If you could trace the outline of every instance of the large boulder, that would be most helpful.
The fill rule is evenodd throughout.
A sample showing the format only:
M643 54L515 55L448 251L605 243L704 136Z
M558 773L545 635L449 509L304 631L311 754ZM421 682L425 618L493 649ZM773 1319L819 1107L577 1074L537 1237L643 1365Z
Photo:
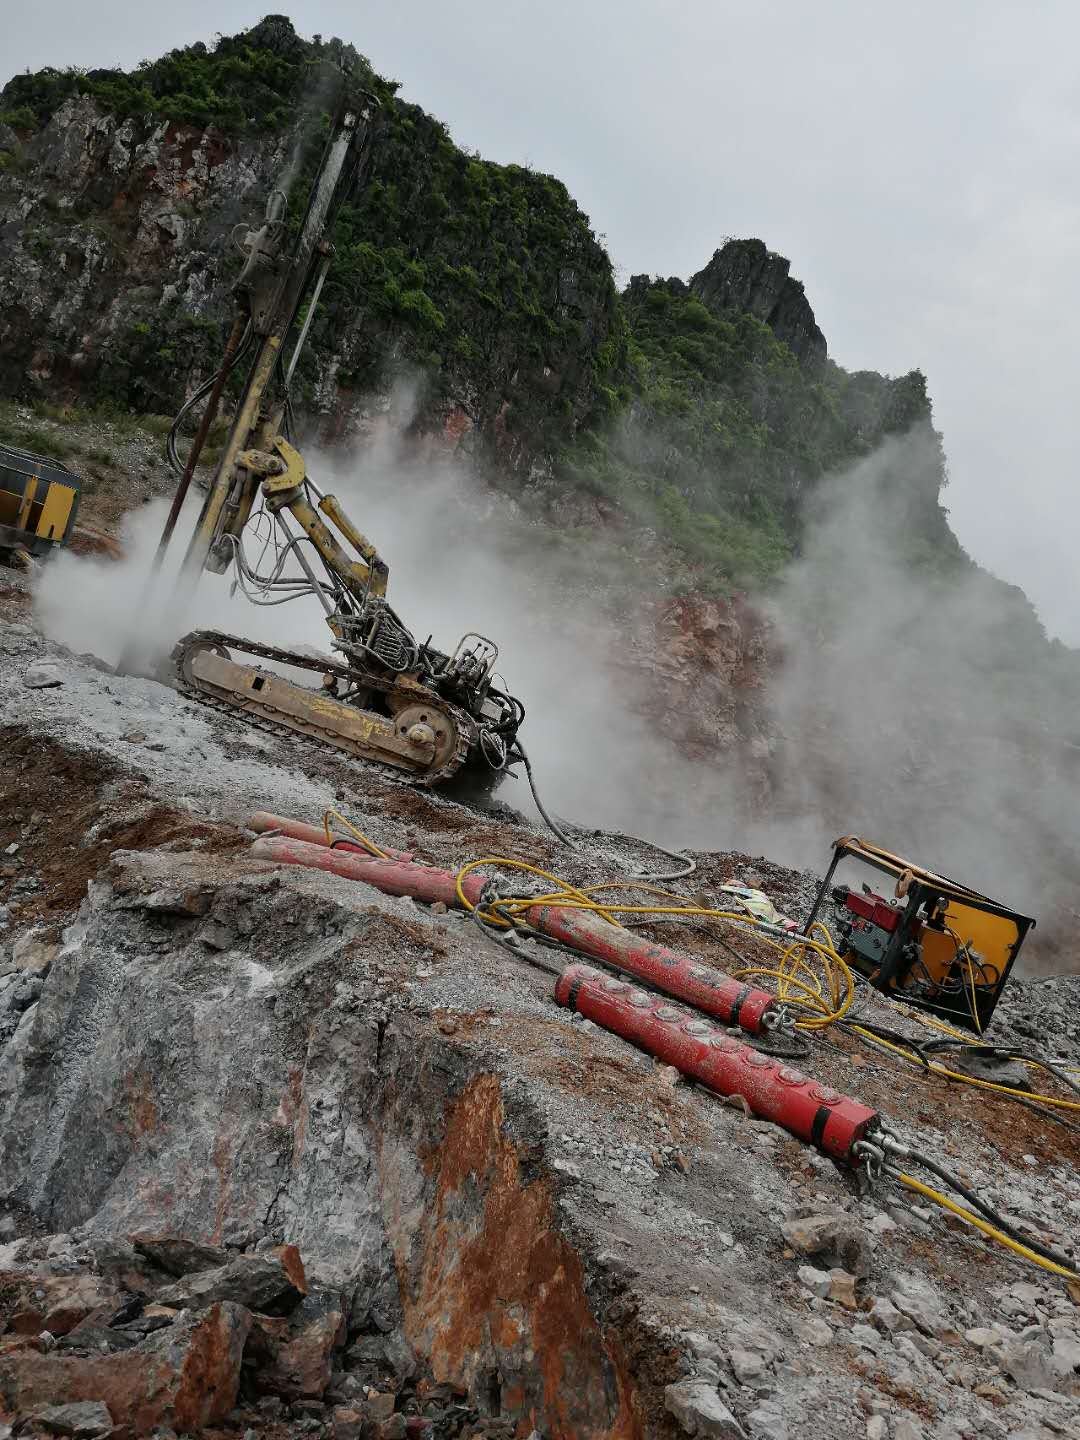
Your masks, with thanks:
M295 1246L285 1245L265 1254L241 1255L222 1266L188 1275L158 1293L159 1304L181 1308L200 1308L222 1301L231 1301L255 1311L282 1314L291 1312L308 1291L303 1264Z
M64 1406L92 1400L104 1403L116 1426L126 1426L134 1437L147 1435L158 1425L181 1431L196 1431L223 1420L236 1404L242 1355L251 1322L250 1314L238 1305L223 1302L198 1315L186 1314L173 1324L150 1335L131 1349L103 1355L80 1356L26 1349L0 1356L0 1399L8 1410L24 1417L43 1406Z

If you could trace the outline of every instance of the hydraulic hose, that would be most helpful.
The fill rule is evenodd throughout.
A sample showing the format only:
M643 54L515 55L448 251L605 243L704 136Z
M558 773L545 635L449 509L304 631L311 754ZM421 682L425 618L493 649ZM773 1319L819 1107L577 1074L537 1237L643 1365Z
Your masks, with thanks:
M959 1039L953 1040L930 1041L918 1048L925 1053L949 1050L977 1049L980 1053L987 1052L1004 1059L1010 1059L1043 1069L1060 1081L1064 1086L1080 1096L1080 1085L1074 1080L1066 1069L1045 1059L1011 1047L988 1045Z
M1072 1276L1080 1275L1080 1270L1068 1257L1029 1237L1015 1227L975 1192L944 1166L922 1152L912 1149L909 1158L939 1178L977 1210L997 1229L1022 1246L1056 1265Z
M776 971L748 966L742 973L774 973L781 981L780 998L799 1004L790 987L801 990L812 1013L802 1026L833 1024L851 1002L854 986L841 995L838 972L829 965L836 952L823 926L782 946L755 917L690 905L629 905L595 898L598 892L639 887L676 902L683 898L637 881L617 881L577 888L536 866L502 856L469 862L455 874L397 860L337 811L327 810L317 844L264 836L253 848L254 853L288 863L315 865L395 894L461 904L482 934L521 961L558 980L555 998L724 1093L752 1094L755 1113L767 1115L838 1158L853 1157L863 1148L878 1152L878 1164L907 1188L933 1201L1020 1257L1066 1279L1080 1278L1080 1267L1070 1257L1023 1232L946 1167L922 1151L908 1147L881 1123L877 1113L826 1089L786 1066L765 1072L772 1062L716 1029L702 1013L757 1034L775 1026L774 998L747 985L733 997L721 989L738 990L738 980L715 972L706 984L705 968L691 964L686 975L675 974L686 959L654 945L643 958L626 950L627 931L615 917L626 912L728 920L743 924L785 953ZM522 871L557 887L551 894L506 896L474 872L490 865ZM519 937L590 960L562 971L520 941ZM860 1025L848 1027L884 1047L930 1069L928 1058L909 1040L911 1052ZM928 1171L967 1202L969 1209L898 1167L905 1160ZM335 851L331 821L341 825L365 856L347 856ZM262 812L252 818L252 828L278 830L277 822L297 832L315 829ZM839 1123L839 1104L853 1124L829 1137L830 1114ZM826 989L801 954L808 951L822 962ZM737 1063L749 1068L734 1086L730 1075L712 1072ZM793 1115L792 1108L809 1097L814 1105L805 1114ZM695 1008L686 1012L671 1004L673 994ZM691 981L717 993L701 998Z
M945 1195L904 1172L888 1167L904 1186L922 1195L955 1214L988 1236L1025 1259L1052 1273L1073 1280L1078 1274L1076 1269L1049 1258L1034 1247L1031 1242L1020 1242L977 1215L965 1209Z
M529 758L519 739L515 739L511 758L520 758L524 765L528 782L533 799L542 818L554 835L570 848L576 851L579 847L578 841L572 838L554 821L541 800ZM665 882L686 878L696 871L697 863L692 859L672 851L652 841L647 841L636 836L631 838L679 863L680 869L664 873L638 872L637 879Z
M795 1024L805 1030L822 1028L842 1018L853 1002L856 991L850 969L836 951L824 926L813 927L820 935L774 938L775 928L745 913L701 907L639 879L605 882L580 889L541 869L509 857L489 856L465 865L459 873L459 886L477 867L493 865L523 871L551 882L557 889L540 895L503 896L487 907L486 918L502 928L510 928L522 914L555 906L565 918L578 911L591 912L609 924L623 929L617 916L673 916L697 919L718 919L742 925L756 932L763 944L782 952L777 967L750 966L732 974L729 979L749 983L750 976L766 976L778 981L776 999L806 1012ZM596 898L600 892L638 887L675 903L666 905L641 905ZM811 960L821 967L821 978L812 967ZM467 909L468 902L459 889L459 899Z
M553 834L571 849L578 849L577 842L568 835L555 821L548 812L541 799L536 785L531 764L526 751L519 740L515 740L514 747L517 756L522 760L533 799L542 818Z
M239 314L227 342L221 366L190 396L174 417L166 442L166 454L170 466L177 475L182 477L195 466L209 430L214 420L225 381L250 347L253 333ZM186 461L181 463L177 446L177 440L180 427L187 414L209 394L210 398Z
M1080 1100L1070 1100L1037 1093L979 1079L921 1057L921 1061L913 1058L907 1050L873 1033L857 1022L850 1022L850 1029L863 1035L873 1043L900 1056L911 1063L921 1063L932 1073L981 1089L1010 1096L1023 1102L1037 1102L1057 1110L1080 1111Z

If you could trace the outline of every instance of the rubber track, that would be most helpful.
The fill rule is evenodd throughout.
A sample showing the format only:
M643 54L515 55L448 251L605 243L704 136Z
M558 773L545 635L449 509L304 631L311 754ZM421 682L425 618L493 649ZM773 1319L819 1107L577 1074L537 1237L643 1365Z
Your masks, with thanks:
M294 741L309 741L339 756L384 763L398 775L410 773L402 767L379 761L375 756L358 756L338 745L320 741L317 736L274 721L270 715L256 709L257 698L245 696L243 708L203 691L190 683L183 673L183 661L195 649L219 645L226 649L322 674L332 674L349 683L379 690L388 695L398 693L407 704L424 703L447 714L453 721L457 735L457 747L438 770L413 776L418 784L432 788L448 780L460 770L477 740L477 725L469 714L426 688L400 690L369 674L328 659L318 659L222 632L198 630L181 637L171 653L174 685L180 693L264 731Z

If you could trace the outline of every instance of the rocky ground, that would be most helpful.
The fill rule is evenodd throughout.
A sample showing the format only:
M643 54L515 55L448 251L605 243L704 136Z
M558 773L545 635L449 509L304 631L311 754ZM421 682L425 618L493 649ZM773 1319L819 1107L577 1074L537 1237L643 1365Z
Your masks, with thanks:
M481 812L367 768L244 731L153 681L118 677L49 643L34 626L31 573L0 573L0 1433L133 1436L547 1437L741 1436L817 1440L1070 1436L1080 1427L1080 1289L1023 1262L887 1180L863 1194L850 1174L785 1133L690 1085L630 1046L553 1003L550 978L488 941L468 921L317 872L278 868L252 856L244 821L258 808L315 820L334 804L376 839L449 867L489 854L519 857L581 884L653 858L632 840L602 834L577 855L504 806ZM823 1035L800 1065L874 1107L1037 1235L1072 1254L1080 1210L1077 1125L916 1071L845 1035ZM1080 980L1015 982L989 1037L1044 1044L1049 1055L1077 1065ZM802 912L814 881L755 857L704 853L682 893L699 896L726 880L758 881L790 913ZM656 936L724 964L715 936L669 925ZM868 992L861 1013L913 1034L917 1026Z

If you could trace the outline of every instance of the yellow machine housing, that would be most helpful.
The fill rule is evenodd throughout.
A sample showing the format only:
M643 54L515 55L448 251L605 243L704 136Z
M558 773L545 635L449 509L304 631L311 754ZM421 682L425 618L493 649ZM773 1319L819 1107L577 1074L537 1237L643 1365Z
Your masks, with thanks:
M835 841L833 858L806 923L808 929L818 919L840 861L851 858L895 879L894 894L888 899L864 886L857 890L845 885L834 886L830 893L839 915L840 953L882 993L900 998L979 1034L987 1027L1025 936L1036 922L980 893L851 835Z
M35 556L43 557L66 542L73 531L78 508L80 489L80 478L59 462L0 443L0 550L22 549Z

